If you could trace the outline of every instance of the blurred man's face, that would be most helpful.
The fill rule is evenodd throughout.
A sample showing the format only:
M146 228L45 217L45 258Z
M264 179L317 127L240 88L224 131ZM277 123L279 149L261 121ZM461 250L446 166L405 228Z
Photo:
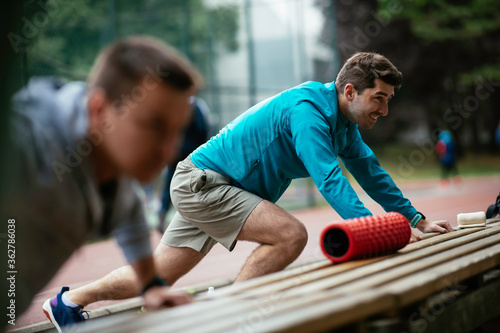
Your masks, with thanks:
M350 121L356 123L360 128L367 129L371 129L374 125L380 116L386 116L388 113L388 104L390 100L394 95L394 86L386 83L379 79L375 79L375 88L366 88L360 96L357 92L354 93L354 97L349 106Z
M105 151L115 168L119 173L128 175L140 181L145 182L149 181L162 170L165 166L176 158L183 136L183 132L189 121L192 110L189 99L191 91L182 92L164 84L158 84L155 88L141 91L146 93L142 95L138 93L134 96L120 100L120 104L111 101L107 110L107 120L111 128L103 141Z

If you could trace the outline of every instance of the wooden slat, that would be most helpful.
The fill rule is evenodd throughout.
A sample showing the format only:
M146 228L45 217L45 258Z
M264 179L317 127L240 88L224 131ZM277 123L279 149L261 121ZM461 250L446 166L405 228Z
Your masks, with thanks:
M161 326L177 319L184 318L192 321L196 321L197 316L201 313L209 312L215 309L221 309L229 303L233 304L237 302L229 298L214 300L210 302L196 302L188 305L180 306L174 308L139 314L134 314L126 313L113 316L113 320L107 320L103 318L88 321L83 325L77 325L78 329L77 332L85 333L88 332L107 332L111 333L126 332L142 332L142 330L150 326Z
M227 318L229 314L246 313L259 310L258 303L253 300L244 300L239 299L238 295L232 295L232 297L214 298L203 298L204 301L199 301L195 304L167 310L158 311L151 314L147 314L147 320L142 324L142 317L136 318L137 322L133 325L128 324L126 329L130 331L136 331L147 332L150 327L154 331L156 326L160 326L167 331L171 331L171 324L177 330L184 332L184 331L194 327L194 331L198 330L201 326L205 327L206 321L199 317L199 313L209 313L211 321L219 322ZM96 326L92 327L86 326L86 330L81 332L94 332L98 327L107 332L120 332L125 328L121 326L105 326L107 327ZM346 264L344 270L350 268ZM240 308L239 304L243 304L244 308ZM169 324L170 320L176 321L173 323ZM317 272L313 271L308 274L314 274ZM218 290L215 295L218 295ZM335 266L340 267L341 265Z
M297 266L280 272L259 277L223 288L217 289L217 294L212 297L220 298L239 293L245 290L253 289L276 281L280 281L291 277L315 271L332 265L331 261L322 258L321 259L309 264ZM197 299L202 300L210 297L201 296Z
M500 221L494 221L496 222L492 222L486 225L487 229L489 227L497 226L500 226Z
M495 217L497 218L491 218L486 220L486 224L490 224L498 222L500 222L500 217Z
M204 295L196 297L197 301L210 300L210 304L203 302L192 304L186 307L180 307L149 314L149 324L154 325L181 318L186 318L183 320L178 320L176 326L181 325L189 325L193 322L193 318L198 320L198 313L209 313L214 307L220 308L231 303L232 308L234 301L226 298L218 297L218 301L214 301L212 297L208 297ZM230 295L242 290L254 287L289 277L314 271L324 267L333 265L330 261L325 259L321 259L312 262L270 275L260 278L250 280L251 284L243 283L243 288L234 288L240 284L230 288L225 288L217 289L217 295L224 294L220 291L226 290L225 294ZM107 323L91 321L81 328L81 332L92 332L99 330L110 332L119 332L123 329L123 325L115 326L123 320L126 324L126 328L131 331L144 329L143 325L131 325L127 322L131 320L136 320L135 316L131 319L129 313L122 318L116 319Z
M473 228L467 229L459 230L439 235L438 236L416 242L409 244L402 249L397 252L399 253L404 253L413 251L435 245L436 244L460 237L483 230L485 228Z
M410 268L406 266L401 266L389 271L384 271L378 274L371 275L364 279L343 285L332 290L313 290L310 294L304 293L295 293L296 289L301 289L301 287L282 293L277 293L273 296L279 300L273 313L285 311L292 311L295 309L304 309L317 302L324 301L328 299L342 297L350 294L354 290L358 293L371 287L382 284L423 269L436 264L448 261L450 257L450 253L445 254L439 254L425 263L421 262L416 267ZM447 251L455 253L454 258L487 245L486 244L499 242L500 240L493 238L486 243L482 240L473 244L467 244L464 248L460 248L460 251ZM228 325L227 322L233 319L221 318L219 320L224 327ZM251 308L247 311L257 311ZM266 298L260 298L261 302ZM310 286L306 284L304 287Z
M230 306L219 307L210 307L210 309L205 309L205 311L199 311L188 317L183 317L187 320L176 320L179 318L174 318L170 321L160 317L156 317L161 320L156 322L158 323L152 325L148 322L146 327L141 327L140 331L141 333L152 332L186 332L191 331L200 332L204 332L206 326L220 318L238 318L242 313L246 313L247 309L253 307L256 302L248 300L240 300L238 301L231 301ZM217 312L217 317L214 316L214 312Z
M423 240L433 237L434 237L442 234L438 232L433 232L431 233L422 233L420 236L421 239Z
M197 285L192 285L184 287L178 288L174 288L173 290L179 291L183 291L187 292L191 294L205 294L209 287L219 288L223 288L234 283L235 278L223 278L221 279L213 280L196 284Z
M367 276L373 274L412 262L449 249L457 247L488 236L500 233L500 227L495 229L483 230L468 236L454 239L437 245L402 255L396 255L363 260L354 261L326 268L320 271L309 274L288 279L284 281L278 282L259 288L240 293L237 297L257 297L264 296L270 293L294 288L288 292L291 296L295 295L308 294L316 291L335 287ZM340 269L335 270L335 268L344 268Z
M292 295L308 294L319 290L330 289L339 286L344 283L357 280L381 272L387 276L389 270L395 268L400 270L404 267L411 267L414 272L417 268L408 265L428 266L432 265L431 256L438 254L442 256L444 261L459 255L458 248L475 241L482 240L486 237L500 233L500 228L486 230L464 237L455 239L430 247L401 256L394 257L383 261L376 264L357 269L344 275L330 278L296 288L288 293ZM473 251L481 248L492 242L497 242L493 239L483 243L478 243L469 251ZM448 255L441 254L448 250L453 250ZM395 270L391 270L389 274L396 274ZM417 260L425 260L423 263Z
M224 308L234 308L234 305L245 301L228 298L226 297L218 299L209 299L204 302L199 302L190 305L167 310L158 311L154 313L143 314L141 317L134 316L132 324L130 317L125 316L124 318L126 325L116 325L121 319L115 320L111 324L103 323L89 322L81 328L81 332L93 332L99 330L109 332L123 332L121 331L134 332L145 331L150 327L160 326L170 331L169 321L175 321L175 325L176 329L183 330L195 326L197 330L201 326L205 326L205 322L199 318L199 313L210 313L211 320L216 321L220 321L227 317L228 313L220 310ZM245 310L237 306L237 311L251 312L257 302L254 301L247 301ZM350 267L350 263L346 263L344 270ZM147 317L147 320L143 322L143 317ZM214 314L213 309L219 309ZM337 269L343 265L337 265Z
M236 298L249 298L264 297L272 293L293 288L298 288L304 285L308 285L316 281L335 276L347 274L351 272L357 272L360 267L364 267L366 266L390 257L391 256L385 256L370 259L358 260L346 262L340 265L336 265L322 269L322 270L290 278L282 281L278 281L258 288L244 291L234 296Z
M408 245L397 254L385 257L354 261L332 266L328 261L322 260L313 264L273 274L236 285L231 288L226 287L216 291L215 296L190 305L143 315L123 318L120 324L107 325L103 322L92 326L92 320L82 327L82 332L102 331L111 332L152 332L161 327L163 331L182 331L204 327L209 320L214 332L223 327L235 327L235 320L240 320L241 315L252 313L260 314L262 310L259 305L270 303L275 308L272 315L312 306L317 302L327 301L328 297L345 298L347 303L355 301L348 297L354 288L364 292L373 286L383 284L441 263L494 243L498 241L498 237L489 237L500 232L500 227L490 223L486 229L480 228L460 230ZM364 311L368 311L370 302L361 296L356 296L362 304L368 304ZM413 263L411 262L431 255L432 257ZM405 263L412 263L410 268L401 265ZM458 246L458 250L447 251ZM474 244L466 244L475 240ZM476 242L485 237L482 242Z
M204 302L189 305L189 307L180 307L147 314L151 316L150 320L154 323L160 323L166 320L174 319L182 317L187 317L196 316L197 313L203 313L210 310ZM324 267L331 265L331 261L324 259L313 260L303 265L298 265L289 269L277 273L278 276L267 280L271 281L286 277L309 272ZM81 328L85 332L93 332L98 327L105 331L110 331L116 329L114 322L119 322L125 320L131 316L128 314L122 319L118 319L105 323L101 321L96 326L94 320L87 322L85 326ZM175 290L182 290L189 291L194 288L196 292L208 288L208 284L217 287L217 294L223 290L233 290L233 288L222 287L234 279L222 279L213 283L204 283L189 287L181 288ZM224 299L213 302L213 297L207 297L206 293L201 295L197 295L196 300L199 301L211 299L211 307L222 307L233 300ZM258 281L258 285L267 283L267 281ZM157 322L155 315L161 313L159 317ZM133 326L127 326L128 330L134 328ZM136 328L139 330L142 326ZM119 327L116 332L120 331ZM134 316L133 320L137 320ZM249 281L259 280L255 279ZM232 292L227 294L232 294Z
M322 306L318 312L317 301L313 299L304 306L296 310L307 319L307 324L303 324L302 319L298 321L291 320L286 316L287 323L295 323L282 331L285 332L298 332L296 333L329 331L331 327L338 327L369 315L376 311L381 311L388 310L395 307L395 305L393 297L376 290L369 290L363 293L354 294L336 299L335 302L330 302L326 307ZM201 327L201 331L193 330L181 331L184 333L196 333L201 332L206 333L235 332L233 333L250 332L279 332L280 323L283 327L282 319L278 319L277 323L273 322L276 314L282 315L286 315L288 310L281 311L280 306L287 303L278 303L271 314L256 307L251 311L237 318L227 318L216 321L212 321L208 324ZM327 325L320 321L311 320L311 318L320 319L326 310ZM294 326L303 325L297 330ZM268 324L279 324L274 327ZM151 333L154 331L147 331L146 333Z
M253 289L273 282L280 281L290 277L304 274L308 272L324 268L333 265L328 259L323 259L306 265L296 267L280 272L256 278L217 290L217 295L213 296L218 298L237 294L245 290ZM473 229L462 230L447 234L439 234L442 238L435 239L427 242L422 241L410 244L398 252L403 253L412 251L430 246L442 242L482 230L484 228L471 228ZM350 269L380 260L383 257L378 257L363 261L357 260L355 264L350 266ZM490 222L500 221L500 217L499 219L489 219ZM200 300L207 298L203 295L200 295ZM339 272L344 270L342 268Z
M449 286L454 283L458 283L463 280L483 272L500 264L500 244L497 244L458 258L451 261L425 271L419 272L405 279L383 287L384 290L396 296L398 300L398 306L404 306L415 302ZM418 288L418 293L414 292Z
M371 287L382 284L407 275L460 256L488 245L488 244L499 242L498 238L492 237L486 240L481 238L490 235L494 235L500 231L500 228L495 229L483 230L479 235L469 235L480 240L469 244L470 240L455 239L456 244L467 244L458 248L449 244L443 243L439 245L445 248L453 248L453 251L448 251L443 253L439 253L439 249L435 250L438 254L423 261L418 262L413 268L411 267L396 265L396 268L389 270L384 270L376 274L370 275L358 281L348 283L349 279L344 280L345 285L329 290L322 291L321 288L326 288L323 284L319 290L317 284L310 292L305 292L305 288L310 288L311 284L307 284L281 293L276 292L268 294L268 298L262 297L257 301L244 303L243 308L237 309L241 313L260 313L259 305L270 303L281 311L292 311L297 308L301 309L310 306L311 304L333 298L344 297L350 294L354 290L358 293ZM206 302L207 308L205 311L210 311L213 315L212 320L215 324L216 328L214 332L219 331L228 325L235 325L234 316L227 317L221 310L223 306L231 307L233 303L230 302L224 305L220 303L216 304L210 304L213 302ZM190 327L203 327L203 332L207 332L204 321L199 321L195 318L185 317L181 319L177 317L177 322L185 324L176 327L182 331ZM148 325L142 328L145 333L151 322L148 318ZM424 250L413 252L416 254L423 253L425 256ZM413 254L413 253L403 256L407 257ZM166 324L169 319L164 319ZM324 279L328 283L330 279ZM234 300L239 297L231 297ZM218 311L213 311L214 307ZM296 291L302 289L299 293ZM273 311L275 314L278 310ZM197 321L198 325L194 325Z
M395 308L410 304L422 298L421 296L427 296L449 286L450 281L461 281L500 264L500 244L498 244L467 255L411 276L396 283L392 283L386 287L378 289L372 297L391 294L396 302L388 302ZM318 332L331 329L339 326L335 319L345 314L335 308L338 303L344 302L344 298L332 299L323 302L311 305L306 308L283 312L279 315L269 317L256 328L253 332ZM383 311L388 311L387 307L381 302L381 309L371 313L367 312L357 318L350 318L350 322ZM357 312L358 307L353 307L353 315ZM367 293L373 292L375 290L368 290ZM364 292L359 294L367 294Z
M459 257L485 247L486 246L500 242L497 236L480 240L446 252L440 253L421 261L412 263L412 265L397 266L391 270L384 270L377 274L370 275L358 281L351 282L330 290L322 290L324 283L319 289L317 286L311 287L314 284L309 284L289 290L283 293L277 293L273 295L280 301L275 305L276 309L273 313L292 311L295 309L304 309L314 303L345 296L354 293L359 293L370 288L387 283L408 275L448 261L453 258ZM218 318L222 326L227 326L227 321L232 319L225 318ZM326 279L324 282L328 283L331 279ZM251 308L247 311L256 311ZM336 277L331 278L333 281Z
M281 289L291 288L297 285L321 279L335 274L340 273L373 263L389 257L385 256L361 260L350 261L339 265L335 265L331 267L331 263L325 262L321 267L326 267L319 271L308 274L299 271L299 274L283 274L277 273L240 283L238 285L226 287L222 290L218 290L216 295L212 296L218 298L230 295L235 295L247 291L264 295L269 292L273 292L277 283ZM462 230L442 235L432 240L425 241L421 241L407 245L405 248L401 249L398 253L405 253L413 251L443 242L479 231L483 230L483 228L474 228L472 229ZM297 279L289 279L282 281L285 277L289 278L297 275ZM267 287L262 287L263 285L267 285Z

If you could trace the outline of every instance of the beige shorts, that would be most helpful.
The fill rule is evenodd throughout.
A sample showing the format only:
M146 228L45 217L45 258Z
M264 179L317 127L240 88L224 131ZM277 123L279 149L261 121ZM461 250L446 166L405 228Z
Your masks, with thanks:
M178 164L172 180L170 189L173 206L178 210L163 236L161 242L174 247L189 247L206 255L218 241L231 252L236 244L236 239L247 218L257 205L263 199L249 192L230 184L230 179L212 170L196 168L189 157Z

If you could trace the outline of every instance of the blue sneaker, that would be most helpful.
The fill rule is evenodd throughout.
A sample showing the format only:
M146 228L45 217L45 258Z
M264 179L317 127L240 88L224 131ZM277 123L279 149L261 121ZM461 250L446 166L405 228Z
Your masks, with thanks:
M48 318L54 325L59 333L61 333L63 327L88 319L88 311L82 311L83 306L74 307L66 306L63 302L61 298L64 292L68 291L70 287L63 287L60 293L55 297L51 299L47 299L44 303L42 307L45 314ZM83 314L87 314L87 318L84 317Z

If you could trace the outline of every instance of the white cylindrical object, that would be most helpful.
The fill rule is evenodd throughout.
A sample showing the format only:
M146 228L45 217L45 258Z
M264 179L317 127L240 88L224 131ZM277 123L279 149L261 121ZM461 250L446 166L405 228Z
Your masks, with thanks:
M459 226L462 226L476 224L482 224L486 223L486 217L485 213L481 211L482 212L465 213L461 213L457 215L457 221Z

